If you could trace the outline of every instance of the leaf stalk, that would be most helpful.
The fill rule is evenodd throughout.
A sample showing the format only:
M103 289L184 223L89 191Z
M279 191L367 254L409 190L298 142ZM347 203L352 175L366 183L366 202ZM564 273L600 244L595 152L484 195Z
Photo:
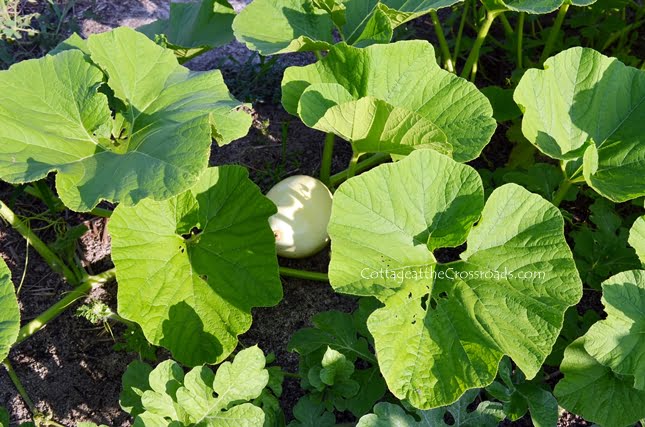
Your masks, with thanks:
M59 316L75 302L86 295L93 289L99 287L104 284L115 279L117 271L113 268L97 275L88 276L75 288L62 299L53 305L21 328L16 343L16 345L24 341L31 336L42 329L51 321Z
M332 159L335 140L335 135L331 132L326 134L325 138L320 171L320 179L327 187L331 186L330 180Z
M517 68L521 70L523 67L523 40L524 30L525 16L525 12L520 12L517 27Z
M38 414L34 404L16 373L8 358L6 358L2 363L15 387L21 397L27 406L34 417Z
M279 266L279 274L286 277L290 277L302 279L309 280L325 282L329 282L328 275L325 273L313 272L302 270L285 267Z
M568 10L570 6L569 2L565 1L560 8L557 15L553 25L550 29L548 38L541 56L539 62L541 65L548 59L550 55L553 50L556 40L561 28Z
M356 164L355 173L359 173L371 168L390 159L390 155L387 153L376 153L364 160L359 162ZM335 188L341 183L347 179L348 175L348 169L345 170L331 176L330 181L331 186Z
M469 78L470 75L471 82L475 76L476 65L479 59L481 48L488 34L493 23L498 16L504 12L502 11L487 11L486 17L479 30L474 44L463 69L461 75L462 78Z
M454 73L455 71L452 60L450 52L442 26L437 13L434 9L430 13L430 15L440 47L442 54L443 63L443 67L449 72Z
M557 190L553 198L552 202L556 207L560 207L559 206L566 196L573 183L570 179L565 178L560 185Z
M62 275L71 285L78 285L81 281L81 273L75 272L60 259L35 233L31 230L29 226L22 222L8 206L0 200L0 217L6 221L18 232L24 237L27 241L41 256L54 271Z

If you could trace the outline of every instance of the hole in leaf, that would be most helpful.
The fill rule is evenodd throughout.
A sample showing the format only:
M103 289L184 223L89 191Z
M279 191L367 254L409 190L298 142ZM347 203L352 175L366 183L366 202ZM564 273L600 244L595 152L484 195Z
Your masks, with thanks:
M439 293L438 298L447 299L448 295L445 291Z
M201 275L199 276L202 280L207 282L208 280L208 276L206 275Z
M190 233L183 234L182 237L187 240L191 239L192 238L201 234L202 230L197 227L193 227L190 232Z
M454 248L441 248L434 250L433 254L437 260L441 263L446 263L456 261L460 259L459 255L466 249L466 243Z
M455 420L451 413L449 412L445 412L444 415L444 422L448 425L455 425Z
M433 303L433 300L430 299L430 295L428 293L421 298L421 305L424 310L427 310L428 304L429 300L431 305ZM433 306L432 308L434 308Z

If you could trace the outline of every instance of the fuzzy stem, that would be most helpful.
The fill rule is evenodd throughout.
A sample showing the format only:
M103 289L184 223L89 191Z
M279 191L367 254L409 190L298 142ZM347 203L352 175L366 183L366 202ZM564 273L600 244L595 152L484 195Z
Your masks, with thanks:
M517 28L517 68L521 70L523 67L523 38L524 32L525 12L520 12L519 17Z
M391 156L387 153L377 153L364 160L358 163L354 172L359 173L388 160ZM343 171L333 175L330 179L331 186L335 187L347 179L348 171L347 169Z
M320 171L320 178L323 183L328 187L330 187L330 180L331 168L333 153L335 139L335 135L331 132L326 134L323 151L321 164Z
M433 24L439 43L442 54L444 67L448 72L454 73L455 71L452 61L449 48L446 39L445 34L441 25L437 12L433 9L430 14Z
M279 266L279 273L283 276L316 281L329 282L327 273L313 272Z
M62 299L21 328L15 344L19 344L31 336L42 329L51 321L61 314L75 302L86 295L94 288L115 279L117 271L113 268L100 274L92 276L87 276L83 282L70 292Z
M21 397L28 407L34 417L37 413L36 408L33 402L26 391L23 385L12 366L7 357L2 363L6 370L10 378Z
M540 59L540 64L543 64L549 57L553 49L558 35L568 10L570 6L570 3L565 1L560 8L554 23L549 32L549 35Z
M19 219L9 207L0 200L0 217L7 221L10 225L24 237L27 241L41 256L55 272L62 274L69 283L73 285L78 285L80 281L79 275L74 272L24 223Z
M467 78L470 76L473 81L475 74L474 70L478 61L480 53L480 50L486 38L495 19L501 12L494 12L488 11L485 20L479 30L475 42L464 67L461 74L461 78Z

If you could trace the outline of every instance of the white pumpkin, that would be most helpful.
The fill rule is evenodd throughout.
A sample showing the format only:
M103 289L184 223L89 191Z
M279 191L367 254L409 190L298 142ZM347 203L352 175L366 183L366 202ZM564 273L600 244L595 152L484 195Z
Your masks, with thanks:
M296 175L285 179L276 184L266 195L278 207L278 212L268 220L276 238L276 246L278 255L290 258L305 258L318 252L326 246L329 241L327 229L331 213L332 201L332 195L328 188L320 181L310 176L304 175Z

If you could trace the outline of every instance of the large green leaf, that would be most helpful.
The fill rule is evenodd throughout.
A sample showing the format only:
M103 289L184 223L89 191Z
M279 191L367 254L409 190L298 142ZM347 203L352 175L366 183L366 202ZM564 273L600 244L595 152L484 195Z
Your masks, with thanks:
M16 297L14 286L11 278L11 274L7 266L2 258L0 258L0 361L6 358L12 345L16 342L20 327L20 311Z
M505 185L494 191L483 208L483 187L476 171L431 150L421 150L394 164L383 165L346 182L335 193L329 229L332 242L332 254L329 272L331 285L339 292L377 297L386 305L369 316L368 327L374 338L379 365L392 393L419 408L432 408L453 403L468 389L486 386L493 381L502 355L509 355L528 378L533 378L550 352L562 326L564 312L581 298L581 283L563 233L563 219L558 209L543 199L514 184ZM433 254L434 249L460 246L468 237L468 245L460 261L439 266ZM470 229L481 216L478 226Z
M175 427L196 425L208 427L263 427L265 416L262 409L249 402L261 395L269 380L269 374L265 367L265 358L263 352L256 346L239 351L232 362L223 362L214 374L207 366L195 367L185 375L180 365L171 360L164 361L154 369L140 362L132 362L123 377L123 391L121 395L122 406L135 418L134 426L171 426ZM123 406L124 396L138 396L138 400L134 406Z
M362 417L356 427L446 427L450 426L459 427L496 427L505 416L500 403L487 401L480 402L474 410L469 412L468 408L479 395L479 390L469 390L458 401L451 405L426 411L416 411L419 422L413 416L407 413L400 406L385 402L379 403L374 407L374 413ZM449 424L445 422L445 413L450 413L453 422Z
M644 216L637 219L633 225L630 232L629 239L629 244L635 249L638 256L645 267L645 216Z
M362 49L340 44L331 49L328 56L318 63L303 67L290 67L284 72L282 103L288 112L299 116L308 126L327 132L332 132L351 142L356 153L387 152L395 154L408 154L417 148L433 148L446 154L451 154L458 162L475 159L490 139L496 127L492 108L486 97L478 91L474 85L444 70L437 64L433 47L425 41L407 41L386 45L377 45Z
M161 201L188 189L206 169L212 136L223 145L246 134L252 120L248 114L237 110L241 104L231 97L219 71L195 73L179 65L172 52L158 46L143 35L127 28L120 28L110 32L91 36L87 42L69 44L57 55L22 62L0 73L0 178L13 183L29 182L42 178L52 171L58 171L56 184L59 195L69 208L80 211L90 210L101 200L133 204L146 197Z
M508 10L516 12L523 12L531 14L546 14L554 11L561 7L565 2L577 6L587 6L596 2L598 0L509 0L505 1L501 0L481 0L489 10Z
M585 336L585 350L601 364L610 367L616 374L634 377L634 387L641 390L645 390L645 270L633 270L617 274L606 281L602 284L603 294L602 301L608 318L593 325Z
M201 0L196 2L184 3L171 2L170 7L170 14L168 19L156 21L138 28L139 31L145 34L153 40L157 39L165 46L173 50L181 62L185 61L216 47L227 44L234 38L231 26L236 13L227 0Z
M639 420L645 418L645 391L633 388L633 377L626 377L613 373L610 368L601 365L585 351L586 343L586 337L581 337L572 343L565 351L565 357L559 370L564 374L564 379L559 382L554 391L560 405L569 411L604 427L620 427L631 426Z
M119 314L140 324L149 342L169 348L176 359L188 365L219 362L228 356L237 344L237 336L251 327L251 307L275 305L282 297L273 233L268 224L268 217L275 213L275 207L247 177L246 170L235 165L207 169L195 186L188 191L166 201L145 200L134 207L118 206L108 226L112 237L112 257L117 269Z
M645 195L645 180L634 179L645 167L645 123L642 119L645 115L645 72L625 65L616 59L607 57L591 49L577 47L565 51L545 61L545 70L529 70L524 74L513 97L524 112L522 127L524 135L545 154L557 159L581 162L580 170L576 176L583 175L586 182L600 194L614 201L621 202Z
M234 19L233 27L236 37L250 48L264 55L280 54L291 52L328 50L334 43L333 30L337 31L343 41L349 44L361 47L379 43L387 43L392 39L394 29L403 23L434 10L450 6L462 0L312 0L255 0ZM262 24L271 21L271 26Z

